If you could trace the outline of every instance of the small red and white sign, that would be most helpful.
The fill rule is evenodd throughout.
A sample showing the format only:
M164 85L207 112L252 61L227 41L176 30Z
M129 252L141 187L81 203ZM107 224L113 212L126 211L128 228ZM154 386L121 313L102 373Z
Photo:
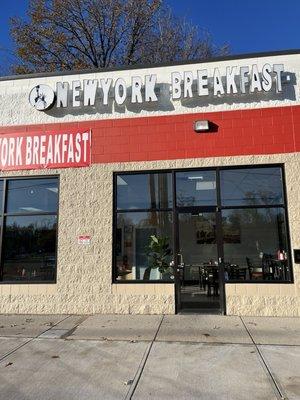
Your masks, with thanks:
M78 236L78 244L85 245L90 245L91 241L91 236L89 235L82 235Z
M66 133L46 133L26 134L8 134L0 135L0 170L16 170L33 169L56 168L85 167L91 165L91 131L82 131L84 132Z

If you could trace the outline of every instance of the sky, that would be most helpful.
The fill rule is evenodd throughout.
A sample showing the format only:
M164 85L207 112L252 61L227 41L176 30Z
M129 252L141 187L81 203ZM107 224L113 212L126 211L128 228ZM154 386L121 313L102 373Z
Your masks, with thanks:
M224 43L230 43L231 53L236 54L292 49L296 49L300 48L300 0L294 0L209 0L168 0L169 5L177 11L180 15L184 15L194 23L210 32L215 43L220 46Z
M295 49L300 48L300 0L286 0L282 2L278 0L198 0L165 0L178 15L184 16L194 24L210 32L215 44L219 46L228 42L232 54L242 54L256 52ZM8 65L13 59L10 54L13 46L9 33L9 18L15 16L25 16L28 0L13 0L7 1L3 0L1 5L0 22L0 65Z

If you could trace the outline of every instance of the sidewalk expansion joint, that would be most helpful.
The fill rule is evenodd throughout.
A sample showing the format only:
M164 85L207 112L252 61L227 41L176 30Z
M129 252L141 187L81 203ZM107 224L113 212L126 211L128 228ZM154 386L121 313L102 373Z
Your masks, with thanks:
M34 340L36 338L30 338L30 339L23 343L18 346L17 346L7 353L5 354L1 357L0 358L0 363L15 352L26 345Z
M148 359L152 348L154 343L155 342L160 329L164 319L164 315L163 315L160 322L158 326L155 334L153 338L147 347L147 348L140 363L132 383L124 399L125 400L130 400L132 399L138 385L141 378Z
M260 349L256 343L251 333L245 323L242 317L240 315L240 319L252 342L255 348L262 366L275 392L276 397L281 400L288 400L288 398L280 384L277 382L271 370L271 369L266 360Z
M1 362L8 357L14 353L18 350L30 343L34 340L38 338L42 335L44 334L60 323L64 321L71 316L67 315L66 317L54 324L50 327L38 335L27 339L30 339L21 344L2 356L1 358L0 356L0 362Z

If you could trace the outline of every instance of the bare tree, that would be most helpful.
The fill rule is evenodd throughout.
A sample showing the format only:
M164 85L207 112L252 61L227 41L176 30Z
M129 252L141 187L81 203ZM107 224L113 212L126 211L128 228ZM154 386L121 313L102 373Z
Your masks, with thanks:
M25 73L90 68L100 68L141 63L150 63L169 62L184 59L206 59L214 55L228 53L228 47L217 48L213 45L210 35L204 32L200 34L199 29L181 18L175 16L171 9L165 6L162 0L31 0L28 10L26 19L16 18L11 19L11 33L15 43L15 50L18 62L13 65L13 72L21 74Z

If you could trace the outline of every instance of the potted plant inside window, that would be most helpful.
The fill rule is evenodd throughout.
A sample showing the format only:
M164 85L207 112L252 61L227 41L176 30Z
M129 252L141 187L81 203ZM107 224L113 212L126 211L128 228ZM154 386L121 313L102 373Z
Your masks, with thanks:
M170 266L170 258L172 254L172 251L169 244L169 238L165 236L159 237L155 235L151 235L149 239L149 243L146 249L146 253L148 257L148 266L144 273L143 280L150 280L151 269L157 269L161 274L161 278L164 280L170 280L171 275L173 275L173 270Z

